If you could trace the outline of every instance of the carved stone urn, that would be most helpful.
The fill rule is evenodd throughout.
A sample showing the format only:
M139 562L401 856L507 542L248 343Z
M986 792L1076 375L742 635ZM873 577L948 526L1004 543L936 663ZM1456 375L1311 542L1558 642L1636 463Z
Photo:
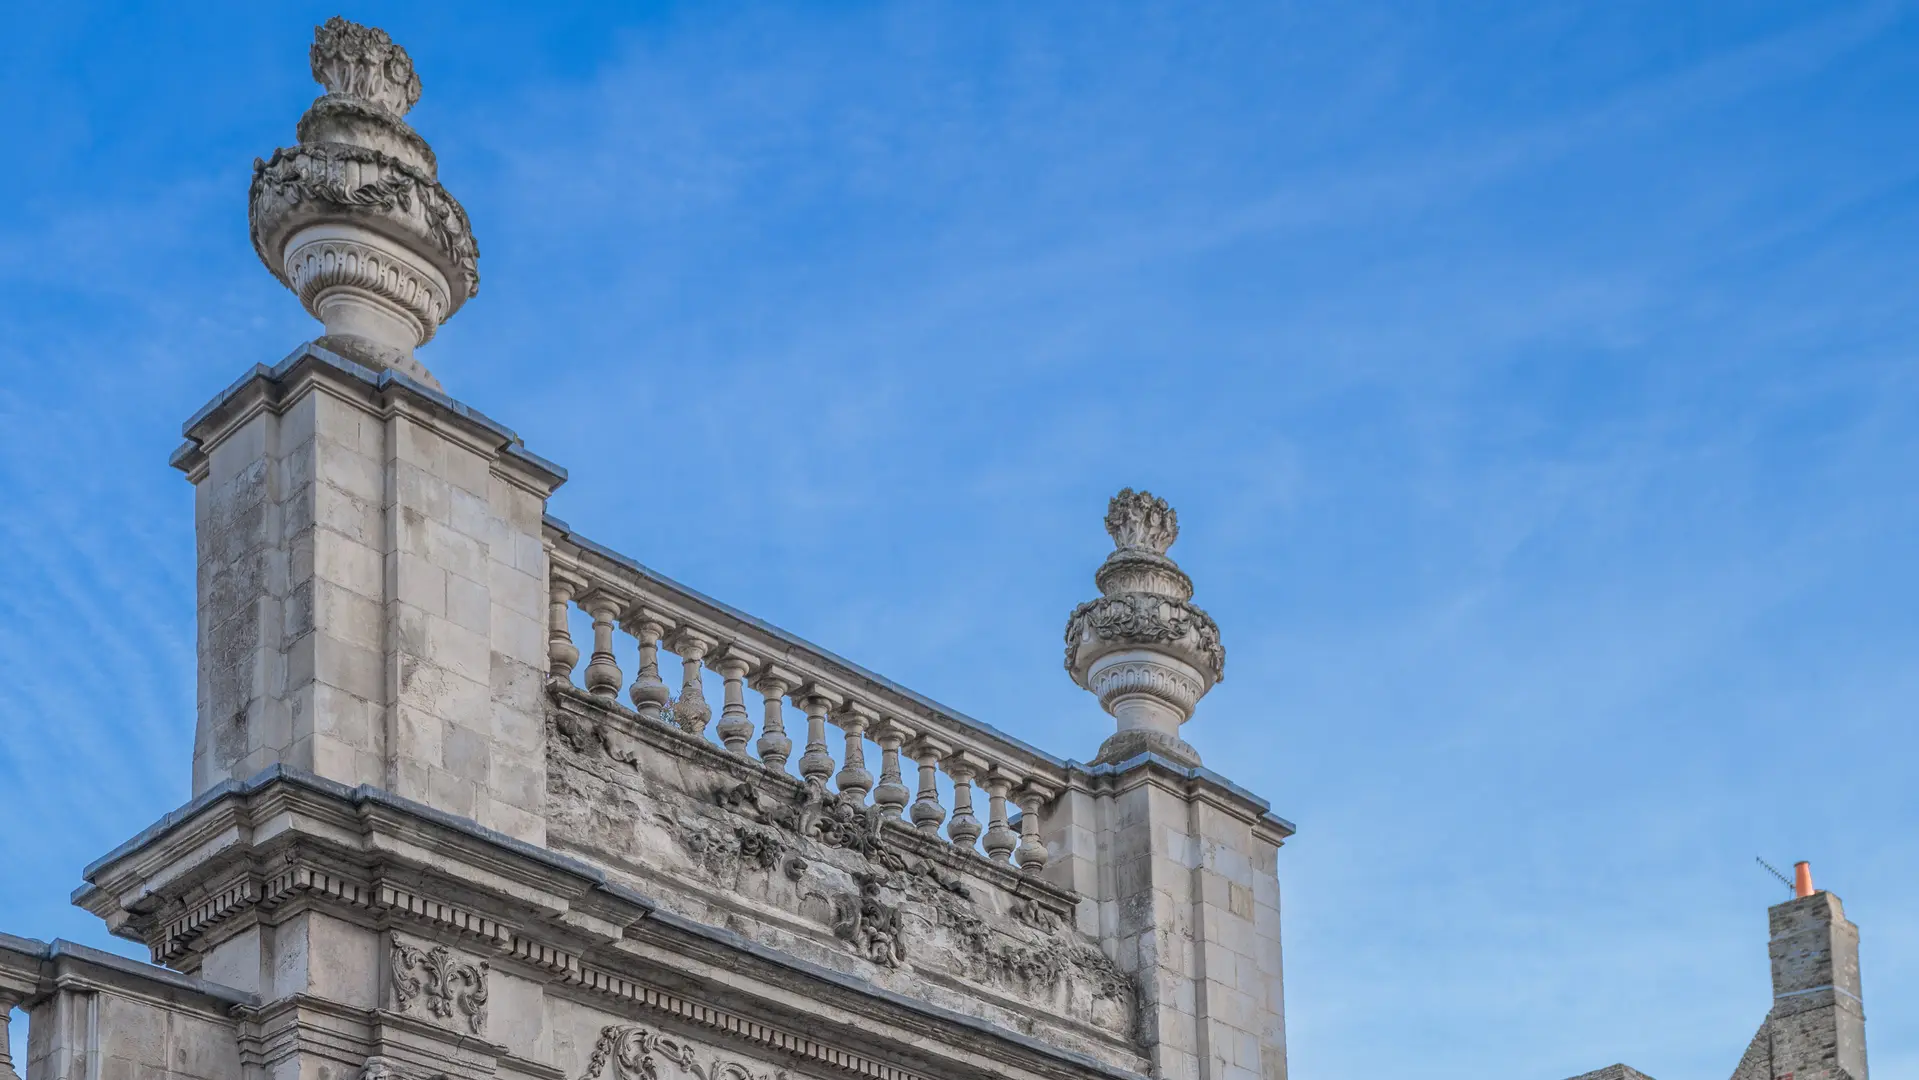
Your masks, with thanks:
M316 29L310 55L313 76L327 89L298 121L296 146L277 149L269 160L256 160L250 195L249 221L255 250L271 272L326 326L321 344L369 367L393 369L437 389L440 385L413 355L478 288L477 248L465 210L437 181L437 164L430 146L401 118L419 99L421 85L407 53L382 31L335 17Z
M1116 546L1095 574L1102 595L1075 608L1065 631L1065 667L1077 684L1097 695L1103 708L1117 720L1118 732L1103 743L1094 763L1116 763L1149 751L1185 765L1199 765L1199 754L1179 736L1179 726L1191 717L1198 701L1223 677L1224 652L1217 625L1207 613L1192 603L1193 582L1166 553L1178 535L1177 515L1165 500L1127 487L1110 501L1105 525Z

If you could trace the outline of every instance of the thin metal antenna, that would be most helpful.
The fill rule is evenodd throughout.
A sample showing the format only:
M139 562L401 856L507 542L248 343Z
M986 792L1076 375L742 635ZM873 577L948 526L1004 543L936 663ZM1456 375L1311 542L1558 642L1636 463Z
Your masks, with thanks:
M1784 885L1789 892L1793 892L1795 888L1793 882L1777 869L1761 857L1755 856L1755 861Z

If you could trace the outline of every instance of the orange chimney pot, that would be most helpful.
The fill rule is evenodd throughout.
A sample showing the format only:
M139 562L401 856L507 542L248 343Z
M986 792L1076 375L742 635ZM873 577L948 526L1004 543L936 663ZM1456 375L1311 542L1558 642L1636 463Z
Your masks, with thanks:
M1795 864L1794 894L1798 898L1810 897L1815 892L1809 862L1805 861L1800 861Z

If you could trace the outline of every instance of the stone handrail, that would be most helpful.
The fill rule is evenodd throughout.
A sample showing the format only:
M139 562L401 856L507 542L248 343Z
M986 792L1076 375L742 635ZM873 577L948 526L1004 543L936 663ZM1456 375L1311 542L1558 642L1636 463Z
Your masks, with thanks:
M593 620L593 636L582 682L588 692L611 702L621 696L624 679L613 652L616 629L638 639L640 669L625 692L641 717L703 735L714 714L702 688L702 668L710 668L723 679L723 701L715 734L727 750L784 775L796 741L788 733L785 701L805 715L797 774L822 788L831 780L841 795L879 807L882 814L905 817L924 834L944 836L959 847L1034 874L1045 868L1048 853L1038 834L1038 810L1066 787L1067 762L861 667L813 643L702 594L573 532L564 522L548 516L544 533L550 561L549 674L572 681L583 652L569 632L570 610L575 605ZM677 696L658 672L661 649L674 653L683 665ZM950 818L938 791L935 772L944 772L954 784ZM864 758L867 738L882 750L877 786ZM909 790L900 765L902 755L918 765L917 792ZM753 724L744 693L749 687L761 697L761 724ZM827 724L840 729L845 747L836 760L828 745ZM973 784L987 791L984 826L975 814ZM1008 800L1021 809L1017 822L1009 822Z

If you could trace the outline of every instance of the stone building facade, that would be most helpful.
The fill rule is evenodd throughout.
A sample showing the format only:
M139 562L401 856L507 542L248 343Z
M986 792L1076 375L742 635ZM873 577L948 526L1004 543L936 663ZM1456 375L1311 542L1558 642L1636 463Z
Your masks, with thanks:
M1115 548L1066 626L1065 668L1115 719L1115 733L1084 762L1055 756L690 588L576 532L548 511L566 472L443 388L415 353L479 289L478 250L465 211L439 180L433 150L403 119L421 91L409 57L385 33L335 18L316 31L310 64L325 92L298 121L295 143L256 163L250 197L251 240L264 263L324 326L324 336L241 376L186 422L175 463L195 488L199 681L192 800L85 868L73 901L151 952L151 966L74 945L0 936L0 1005L29 1012L25 1080L427 1080L687 1080L1285 1079L1278 850L1294 830L1262 800L1206 768L1178 732L1225 670L1220 632L1169 551L1179 532L1173 508L1146 492L1121 491L1105 518ZM1845 1030L1826 1073L1801 1065L1796 1078L1866 1076L1857 1027L1856 935L1823 892L1775 909L1775 981L1786 988L1737 1078L1784 1077L1834 1023ZM0 1078L15 1071L0 1025Z

